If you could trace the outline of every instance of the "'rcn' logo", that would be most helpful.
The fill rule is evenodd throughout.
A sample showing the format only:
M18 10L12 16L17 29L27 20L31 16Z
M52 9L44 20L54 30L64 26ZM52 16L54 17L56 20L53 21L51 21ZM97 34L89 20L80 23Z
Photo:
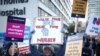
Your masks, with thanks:
M100 25L100 18L94 18L93 23L93 24Z

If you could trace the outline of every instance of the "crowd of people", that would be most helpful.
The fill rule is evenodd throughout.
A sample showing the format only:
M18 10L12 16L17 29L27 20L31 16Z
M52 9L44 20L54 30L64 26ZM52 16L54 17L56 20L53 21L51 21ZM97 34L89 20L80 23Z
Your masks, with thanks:
M43 46L41 48L39 47L38 49L36 45L28 43L30 44L29 48L30 46L30 53L20 53L19 55L18 48L16 41L14 46L13 47L13 43L11 42L10 42L5 45L4 44L2 48L0 48L0 56L64 56L65 52L65 48L68 47L66 45L67 41L67 37L64 37L64 41L62 45L56 45L57 47L54 46L49 44L50 45L44 45L46 44L42 45L44 44L40 45L37 46ZM100 56L100 41L99 37L95 36L90 37L92 36L84 36L83 39L83 45L82 52L82 56ZM13 49L14 51L13 53L12 48ZM13 48L14 47L14 49Z
M100 36L87 36L83 38L83 43L82 56L100 56L100 37L99 39Z

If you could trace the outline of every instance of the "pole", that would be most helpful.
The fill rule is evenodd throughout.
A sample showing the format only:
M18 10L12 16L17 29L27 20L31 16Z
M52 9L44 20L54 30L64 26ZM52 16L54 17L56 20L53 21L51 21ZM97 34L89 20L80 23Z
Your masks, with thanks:
M13 41L12 45L13 43L12 47L12 51L11 56L15 56L14 55L15 43Z
M74 32L77 33L78 23L78 15L75 19L75 25Z

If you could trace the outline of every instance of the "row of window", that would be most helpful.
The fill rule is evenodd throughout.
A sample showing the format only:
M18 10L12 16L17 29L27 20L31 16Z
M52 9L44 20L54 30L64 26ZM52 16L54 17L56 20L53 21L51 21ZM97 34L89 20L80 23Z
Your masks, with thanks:
M63 15L57 7L53 4L51 0L40 0L41 2L51 10L56 14L63 18L65 22L66 21L67 23L67 20L65 16L63 16ZM67 13L64 7L63 7L59 0L55 0L55 1L57 4L66 15L69 19L71 17L68 15L68 11ZM51 15L41 9L38 9L42 11L43 12L39 12L39 16L44 16L46 13L47 16L51 16ZM43 13L42 15L40 14Z
M93 1L89 0L88 3L89 1L88 8L88 14L91 15L100 15L100 0L97 0Z
M57 8L51 1L52 0L39 0L44 4L51 10L56 14L59 15L60 13L60 12Z
M67 10L66 15L70 20L71 11L71 7L70 9L71 3L69 6L70 1L66 0L61 0L65 6L65 7L66 12ZM67 1L67 2L66 3L66 1Z
M38 15L39 17L44 16L52 16L50 14L40 8L38 8Z
M66 4L66 0L61 0L63 3L65 5L66 9L64 7L59 0L55 0L58 6L58 4L62 11L65 13L68 19L70 19L70 15L71 15L70 13L71 13L71 8L70 7L71 6L71 4L70 5ZM67 2L68 4L69 2ZM66 10L68 11L66 12ZM70 9L69 9L70 8ZM64 17L65 18L65 17ZM66 19L67 20L67 19ZM66 21L67 22L67 21Z
M57 4L66 15L68 15L68 14L63 6L59 0L55 0Z

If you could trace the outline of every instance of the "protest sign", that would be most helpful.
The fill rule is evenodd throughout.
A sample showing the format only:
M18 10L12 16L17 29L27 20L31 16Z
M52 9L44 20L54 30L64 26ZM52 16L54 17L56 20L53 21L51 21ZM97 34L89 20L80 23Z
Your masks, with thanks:
M26 20L25 29L24 34L24 38L23 42L18 42L18 49L19 53L30 53L29 45L30 43L29 44L31 32L31 20L27 19Z
M71 17L72 16L73 17L77 17L78 14L78 17L83 18L85 17L86 8L87 4L87 0L73 0L72 13Z
M67 42L65 54L65 56L81 56L82 52L82 44L83 46L82 42L83 44L82 36L74 35L73 36L69 36Z
M31 44L62 44L63 40L62 42L62 35L61 31L62 25L62 19L59 17L39 17L37 18L36 19L36 20L34 28L35 32L32 36Z
M30 34L30 28L31 27L27 26L25 28L24 38L23 42L18 42L18 47L19 53L29 53L30 52L29 47Z
M25 40L22 42L18 42L18 49L19 53L30 53L29 44L29 40Z
M98 16L93 15L89 18L89 22L87 27L86 32L88 35L98 35L98 34L100 31L100 17Z
M5 40L8 41L16 41L20 42L21 41L22 43L24 35L25 22L26 20L27 19L18 17L8 16L7 24L6 31L6 36Z

